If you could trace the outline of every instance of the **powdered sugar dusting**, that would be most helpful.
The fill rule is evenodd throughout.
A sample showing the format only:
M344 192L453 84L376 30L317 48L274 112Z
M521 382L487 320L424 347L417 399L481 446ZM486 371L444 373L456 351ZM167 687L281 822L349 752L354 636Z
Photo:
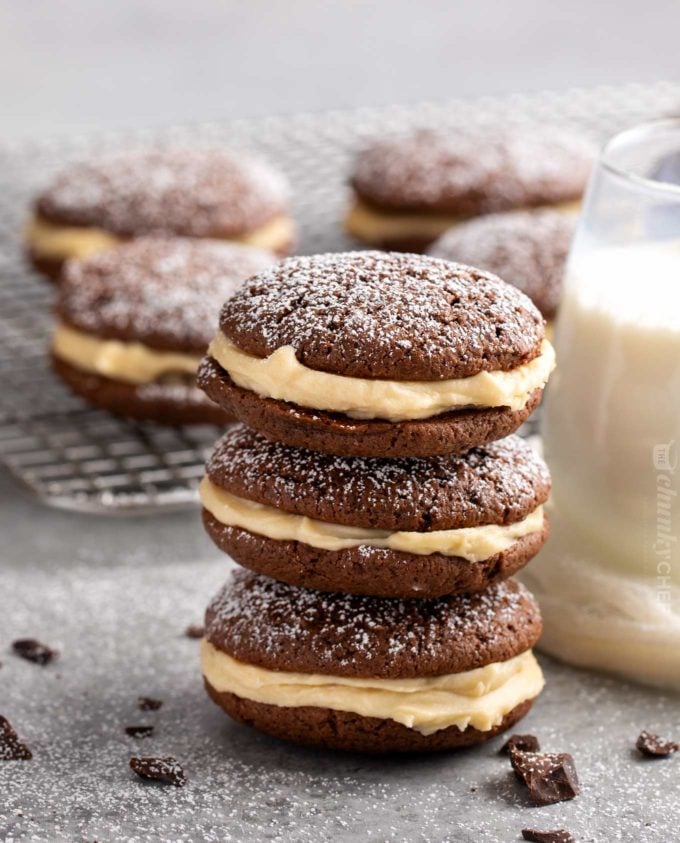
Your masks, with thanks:
M234 425L221 439L208 462L207 471L212 481L236 494L289 511L336 523L372 528L414 530L448 529L490 523L512 523L521 519L547 498L551 482L547 467L527 442L516 436L473 449L464 456L453 455L424 459L339 457L303 449L297 449L272 441L242 425Z
M581 137L548 127L524 132L499 131L497 126L447 133L427 130L418 131L410 135L378 140L362 151L357 158L352 184L359 195L368 201L392 210L426 210L472 215L529 206L562 202L577 198L584 190L594 156L593 147Z
M313 368L349 376L425 380L470 376L482 370L510 369L539 354L544 324L539 313L524 294L492 275L470 267L420 255L373 252L349 252L288 259L253 279L223 307L220 323L225 334L242 349L263 358L284 345L292 345L300 362Z
M483 216L452 228L430 247L430 254L443 259L468 263L473 261L482 268L498 275L527 294L547 319L554 316L559 302L566 261L577 220L575 216L549 209L530 210Z
M288 187L284 177L267 163L257 158L220 149L196 148L155 147L120 152L105 158L76 164L64 171L38 199L37 212L47 218L63 224L94 226L122 235L157 233L197 236L237 235L261 226L270 219L286 211L288 199Z
M81 261L72 261L67 264L59 291L57 309L61 316L74 327L100 336L140 341L153 347L201 352L205 350L216 327L220 307L225 298L234 293L248 277L272 265L277 259L272 253L250 247L208 240L148 237L139 239Z
M540 633L537 608L529 592L516 581L505 581L475 595L425 600L396 600L311 591L245 571L237 571L213 600L206 613L206 637L235 657L273 669L343 675L398 677L433 675L462 671L512 657L532 645Z

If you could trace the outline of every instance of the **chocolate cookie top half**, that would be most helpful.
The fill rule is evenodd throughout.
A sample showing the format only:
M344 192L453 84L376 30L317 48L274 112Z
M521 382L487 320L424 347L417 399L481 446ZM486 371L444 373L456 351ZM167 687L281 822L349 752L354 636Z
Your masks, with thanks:
M260 227L274 217L287 212L288 190L284 177L268 164L258 159L218 149L197 148L191 149L169 147L131 150L97 160L75 164L62 172L37 200L36 211L43 218L56 224L101 228L121 236L138 236L144 234L173 234L189 236L238 236Z
M272 670L376 678L410 678L462 672L511 658L533 647L542 630L539 610L531 594L520 584L511 580L492 586L484 592L468 596L454 596L429 600L396 600L317 592L293 586L245 571L237 571L213 600L206 611L206 635L210 642L237 660Z
M495 273L527 294L546 318L553 318L559 304L566 262L577 221L575 216L550 209L535 210L486 215L458 225L446 232L429 250L430 254L443 259L465 263L473 261L483 269Z
M241 350L263 359L285 345L293 346L298 362L312 369L349 377L423 381L470 377L482 371L510 370L539 356L544 335L543 318L527 296L489 273L426 256L397 253L355 252L291 258L250 280L221 310L220 330Z
M222 437L207 464L207 473L211 482L235 495L288 512L335 524L398 531L425 531L455 529L491 524L510 524L520 521L546 501L550 490L550 478L546 465L525 441L515 436L473 449L463 456L391 459L338 457L276 443L242 425L236 425Z
M494 127L463 131L440 131L422 130L409 135L378 140L359 153L351 183L359 197L369 203L387 210L446 213L467 216L532 206L561 203L577 199L584 192L594 156L593 146L581 137L556 129L501 131Z
M56 306L58 317L69 326L104 339L117 339L128 342L137 341L156 349L200 353L205 351L217 324L220 306L226 297L234 293L248 277L263 270L277 261L272 253L254 248L204 239L147 237L138 239L80 261L69 261L64 269Z

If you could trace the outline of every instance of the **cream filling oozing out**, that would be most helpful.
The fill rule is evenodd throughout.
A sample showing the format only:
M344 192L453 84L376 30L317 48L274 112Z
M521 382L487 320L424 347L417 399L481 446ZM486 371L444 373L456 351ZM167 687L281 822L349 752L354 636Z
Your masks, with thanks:
M203 506L222 524L247 530L252 533L281 541L298 541L319 549L335 551L363 546L389 549L420 555L427 555L435 553L463 558L470 562L479 562L507 549L519 538L542 530L544 521L543 507L539 506L523 520L509 525L486 525L474 527L424 532L412 531L393 532L376 529L338 525L287 512L233 495L214 484L205 476L200 485L200 495Z
M57 325L52 342L52 350L56 357L82 371L133 384L149 384L163 376L172 374L195 375L201 358L190 354L157 350L140 343L103 339L74 329L62 323Z
M357 199L345 216L345 229L351 235L367 243L377 245L394 240L413 238L434 240L449 229L471 218L458 215L447 214L381 211ZM576 201L540 206L542 208L550 208L566 213L574 214L579 212L581 203Z
M520 704L536 697L543 688L544 682L541 670L530 650L508 660L461 673L411 679L366 679L268 670L238 661L204 639L201 643L202 670L207 681L217 692L228 692L256 702L283 707L311 706L349 712L367 717L393 720L424 735L453 726L463 730L470 727L487 732L500 724L505 716Z
M114 247L127 240L100 228L91 227L61 226L35 217L28 222L25 231L25 241L33 254L44 259L59 261L71 258L82 259L94 254ZM284 248L294 237L295 232L293 220L284 214L272 219L259 228L242 235L223 238L215 238L275 251Z
M473 407L507 407L515 411L523 408L535 390L544 386L555 365L555 352L548 340L543 341L540 354L536 358L509 371L480 372L470 377L437 381L399 381L359 378L337 375L308 368L298 361L292 346L281 346L264 359L241 351L219 330L210 344L208 352L229 375L236 385L264 397L280 400L319 410L338 412L356 419L382 418L394 422L432 417L450 410Z

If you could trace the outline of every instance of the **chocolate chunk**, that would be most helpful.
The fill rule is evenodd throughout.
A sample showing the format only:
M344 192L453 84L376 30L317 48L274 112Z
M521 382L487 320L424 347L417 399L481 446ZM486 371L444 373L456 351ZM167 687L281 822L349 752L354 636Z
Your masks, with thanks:
M509 755L513 749L519 750L527 752L536 752L540 751L540 745L538 740L534 735L526 734L513 734L503 745L499 751L500 754Z
M24 659L43 666L48 664L59 655L58 651L34 639L20 639L13 642L12 646L14 653Z
M155 711L160 709L163 704L161 700L156 699L149 697L138 697L138 703L139 709L143 711Z
M517 776L527 787L531 801L537 805L546 805L573 799L581 792L572 755L565 753L556 753L542 754L515 749L510 751L510 761Z
M130 760L130 767L141 778L168 783L180 788L186 784L186 776L180 764L172 757L159 758L149 757L132 757Z
M185 636L189 638L196 639L200 639L204 637L205 633L205 627L202 625L197 625L193 624L186 627L185 632Z
M127 735L140 738L152 736L154 731L154 725L139 725L135 726L128 726L124 728Z
M20 741L17 734L7 719L0 715L0 761L27 760L33 759L32 753L28 746Z
M548 831L540 831L533 829L526 828L521 830L524 841L532 841L532 843L575 843L575 840L569 832L563 829Z
M637 739L636 744L636 748L644 755L650 757L665 757L680 750L680 744L673 741L667 741L661 738L656 734L643 730Z

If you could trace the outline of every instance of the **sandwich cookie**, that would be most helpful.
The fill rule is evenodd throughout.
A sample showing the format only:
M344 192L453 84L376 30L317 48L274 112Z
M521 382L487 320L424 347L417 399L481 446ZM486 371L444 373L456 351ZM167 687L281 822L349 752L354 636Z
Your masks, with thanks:
M528 295L546 320L552 321L556 314L560 299L566 262L577 221L576 215L568 215L549 208L486 215L455 226L439 238L428 250L429 254L444 259L467 263L473 261L481 268L498 275Z
M223 436L207 464L207 475L200 485L204 524L213 541L242 566L294 585L326 591L404 598L429 598L454 593L476 592L515 573L537 553L547 538L548 524L543 508L550 491L548 468L525 441L516 436L471 450L464 456L388 459L332 456L273 442L242 425L235 425Z
M536 407L554 364L554 350L545 338L543 318L528 298L493 275L468 267L424 256L394 253L354 252L289 259L250 280L222 309L218 330L199 369L199 386L230 414L273 439L298 447L350 456L430 456L464 451L514 432Z
M249 277L276 262L275 254L250 247L216 241L181 238L166 239L149 237L137 239L81 261L66 263L56 302L57 323L51 344L53 368L72 390L92 404L123 416L168 424L223 423L229 420L228 414L208 400L196 385L196 370L213 333L221 302Z
M593 146L581 137L550 129L526 131L499 131L495 128L472 131L419 131L409 135L378 140L359 153L351 180L355 199L345 219L346 232L363 242L381 248L421 251L451 226L471 217L490 213L542 206L573 210L585 189L594 156Z
M37 199L33 216L26 227L25 238L30 259L38 270L56 278L64 261L70 258L83 258L137 236L154 235L223 239L287 254L294 240L294 226L288 211L288 187L284 177L267 163L258 159L218 149L190 149L167 147L124 151L95 161L75 164L63 171Z
M511 579L477 594L426 600L395 600L325 593L303 589L240 570L211 602L206 614L206 635L201 645L202 669L208 695L234 719L274 736L299 743L342 750L384 752L453 749L483 742L515 724L529 709L543 686L543 676L531 650L542 632L538 606L525 588Z

